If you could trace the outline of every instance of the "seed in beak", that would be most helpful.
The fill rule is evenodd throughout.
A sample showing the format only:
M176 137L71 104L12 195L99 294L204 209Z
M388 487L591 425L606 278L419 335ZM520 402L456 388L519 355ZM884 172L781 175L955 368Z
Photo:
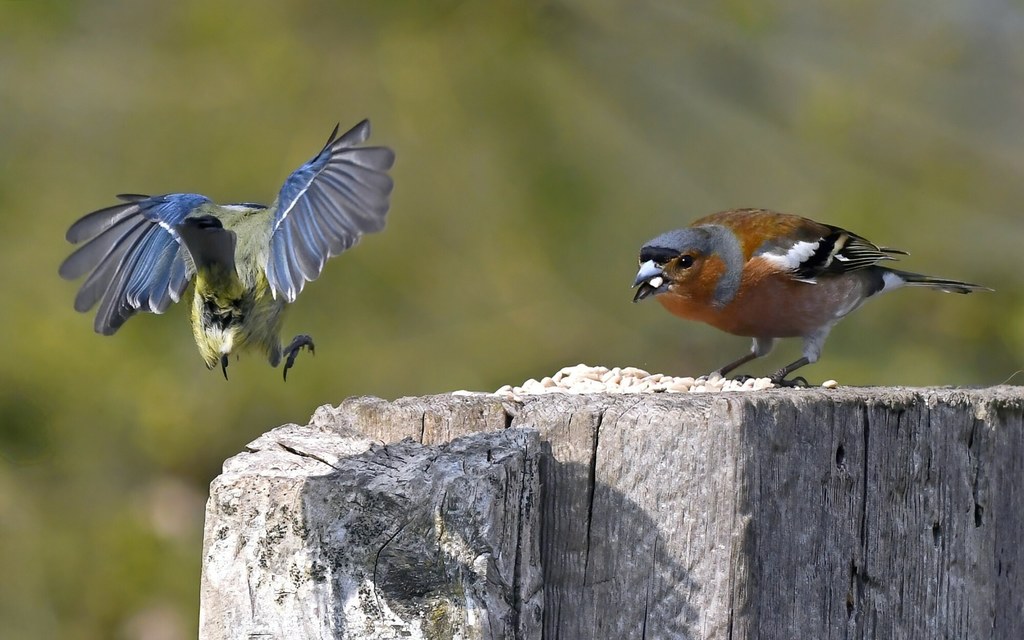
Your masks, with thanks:
M662 286L663 282L663 278L660 276L656 276L650 279L647 284L652 288L656 289Z

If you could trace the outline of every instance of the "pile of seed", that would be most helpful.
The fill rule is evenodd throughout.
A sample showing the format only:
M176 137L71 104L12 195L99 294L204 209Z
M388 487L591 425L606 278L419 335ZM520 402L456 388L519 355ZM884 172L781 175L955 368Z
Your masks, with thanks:
M529 379L520 386L505 385L496 391L495 395L512 397L526 395L553 393L585 394L590 393L682 393L757 390L774 387L769 378L752 378L742 382L724 378L716 374L698 377L674 377L661 374L652 374L636 367L612 368L580 364L575 366L563 368L551 377L545 377L540 380Z

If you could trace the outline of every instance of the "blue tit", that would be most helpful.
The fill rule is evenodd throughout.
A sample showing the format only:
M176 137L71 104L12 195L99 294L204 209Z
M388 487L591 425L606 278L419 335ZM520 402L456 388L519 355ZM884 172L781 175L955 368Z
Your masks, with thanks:
M161 313L182 297L191 282L195 282L190 318L197 347L208 369L220 365L226 379L229 356L247 350L261 351L275 368L284 357L284 378L303 347L313 353L313 340L307 335L298 335L285 347L279 338L286 306L294 301L306 283L319 277L327 260L354 246L363 234L380 231L384 226L394 180L386 173L394 165L395 153L387 147L359 146L369 138L370 124L366 119L339 137L337 126L320 152L286 179L273 204L217 204L200 194L178 193L156 196L119 194L122 203L92 212L71 225L66 240L81 245L60 265L59 274L69 280L89 274L75 297L74 308L83 313L99 304L93 328L102 335L113 335L129 317L140 311Z

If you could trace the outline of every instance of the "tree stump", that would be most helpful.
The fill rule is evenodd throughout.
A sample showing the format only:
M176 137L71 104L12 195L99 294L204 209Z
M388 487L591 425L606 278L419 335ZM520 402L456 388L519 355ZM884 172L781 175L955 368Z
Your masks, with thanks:
M488 395L406 398L391 402L366 397L319 409L304 434L326 464L288 451L271 433L255 442L244 466L232 459L212 487L206 527L201 638L435 637L440 638L1018 638L1024 623L1024 395L1017 387L979 390L866 388L828 390L806 389L714 394L546 395L510 400ZM449 482L446 473L431 474L430 488L413 491L393 481L373 483L375 476L413 478L367 461L385 450L381 445L341 446L339 433L353 442L352 428L374 441L400 442L402 459L469 456L461 491L475 490L479 499L459 502L457 512L487 515L453 519L483 531L496 571L475 569L469 553L440 552L435 563L396 558L397 583L424 586L396 591L380 571L360 573L375 598L355 598L347 576L376 549L386 556L388 536L366 536L354 550L327 535L359 516L369 518L367 486L374 485L379 504L394 490L405 507L379 511L379 527L398 528L395 514L415 507L435 515L418 520L418 537L437 537L450 503L436 498ZM461 610L459 579L480 589L483 575L501 575L494 598ZM406 606L407 595L419 591L444 600L445 623L429 626L429 607ZM284 508L309 514L298 532L274 521ZM471 621L480 611L502 624L488 629ZM540 493L530 489L531 459L539 464ZM259 617L268 631L263 637L250 631ZM502 536L480 523L503 521ZM378 635L353 635L357 622ZM340 473L353 460L363 471ZM540 434L539 447L528 438L531 429ZM480 451L501 451L488 462ZM530 551L539 534L539 555ZM514 434L510 441L486 440ZM319 569L294 573L295 566Z

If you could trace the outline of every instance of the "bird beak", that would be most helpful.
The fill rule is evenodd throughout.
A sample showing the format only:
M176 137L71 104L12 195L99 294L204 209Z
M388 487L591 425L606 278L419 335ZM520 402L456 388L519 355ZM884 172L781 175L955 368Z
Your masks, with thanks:
M641 264L633 286L634 288L639 287L633 299L634 303L640 301L653 294L661 293L665 288L664 275L662 268L656 264L653 259Z

